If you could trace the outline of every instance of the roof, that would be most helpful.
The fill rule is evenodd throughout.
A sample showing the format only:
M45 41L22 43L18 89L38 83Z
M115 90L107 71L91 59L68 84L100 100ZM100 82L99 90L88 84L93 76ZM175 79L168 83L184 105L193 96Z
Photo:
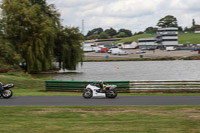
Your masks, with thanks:
M169 31L172 30L170 31L175 31L173 30L178 31L178 28L176 27L166 27L164 28L159 28L158 31L167 31L165 30Z
M196 28L195 31L200 31L200 28Z
M156 40L156 38L152 37L150 38L140 38L137 40Z
M124 44L132 44L132 42L124 42Z

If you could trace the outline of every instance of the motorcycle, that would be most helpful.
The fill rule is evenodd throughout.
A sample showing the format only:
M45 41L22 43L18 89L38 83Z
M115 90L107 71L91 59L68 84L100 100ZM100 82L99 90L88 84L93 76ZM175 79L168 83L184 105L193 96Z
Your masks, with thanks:
M12 97L13 93L10 89L11 88L15 87L14 86L14 84L9 84L3 85L0 81L0 97L6 98L7 99L11 97Z
M83 90L83 97L87 99L94 97L101 97L112 98L116 98L117 96L117 91L114 89L118 86L116 85L107 85L105 88L101 89L100 88L98 84L96 83L93 83L89 84L85 87L87 88Z

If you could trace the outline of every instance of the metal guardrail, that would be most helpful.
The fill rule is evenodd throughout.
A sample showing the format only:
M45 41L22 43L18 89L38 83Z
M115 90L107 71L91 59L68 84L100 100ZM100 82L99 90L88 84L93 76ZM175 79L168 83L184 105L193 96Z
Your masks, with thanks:
M200 81L176 81L158 80L151 81L147 80L142 80L144 81L130 81L129 88L131 93L132 92L200 92Z

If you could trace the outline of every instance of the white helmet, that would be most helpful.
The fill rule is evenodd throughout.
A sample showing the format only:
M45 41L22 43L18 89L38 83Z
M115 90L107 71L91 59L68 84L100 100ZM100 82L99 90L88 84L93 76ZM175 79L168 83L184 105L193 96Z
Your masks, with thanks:
M103 83L103 81L101 80L99 80L98 83Z

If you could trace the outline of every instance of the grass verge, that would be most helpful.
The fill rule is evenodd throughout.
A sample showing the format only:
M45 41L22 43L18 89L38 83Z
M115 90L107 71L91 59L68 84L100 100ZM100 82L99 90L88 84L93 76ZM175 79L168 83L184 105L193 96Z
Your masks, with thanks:
M82 107L78 106L74 107L47 107L40 106L36 107L0 107L1 117L0 126L1 124L0 132L5 133L52 133L56 132L63 133L69 132L92 133L106 133L115 132L120 133L124 132L127 133L158 133L164 132L165 133L199 133L200 129L200 106L124 106L104 107L90 106Z
M84 62L99 62L114 61L160 61L173 60L177 60L181 58L181 59L185 59L181 57L150 57L148 58L113 58L103 59L105 58L101 59L84 59ZM191 59L193 58L189 58L187 59Z
M199 55L195 55L196 56L179 57L181 56L173 57L153 57L145 58L147 57L143 58L112 58L104 59L106 58L100 59L84 59L84 62L99 62L114 61L160 61L175 60L200 60L200 56Z

